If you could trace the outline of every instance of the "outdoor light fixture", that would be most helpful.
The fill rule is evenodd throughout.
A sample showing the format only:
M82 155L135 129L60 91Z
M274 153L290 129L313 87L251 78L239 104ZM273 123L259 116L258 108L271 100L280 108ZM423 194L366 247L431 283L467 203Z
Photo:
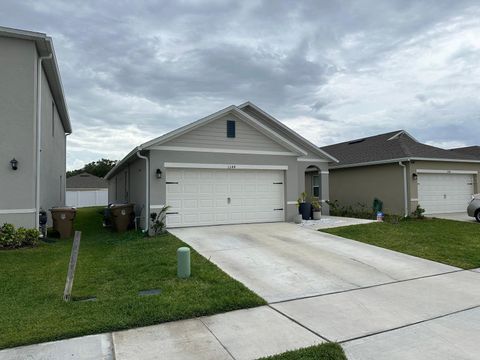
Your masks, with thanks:
M412 178L415 182L416 181L418 177L419 176L415 173L412 174Z
M159 169L156 170L156 175L157 179L161 179L162 177L162 171Z
M11 167L13 170L17 170L18 168L18 162L14 157L10 162Z

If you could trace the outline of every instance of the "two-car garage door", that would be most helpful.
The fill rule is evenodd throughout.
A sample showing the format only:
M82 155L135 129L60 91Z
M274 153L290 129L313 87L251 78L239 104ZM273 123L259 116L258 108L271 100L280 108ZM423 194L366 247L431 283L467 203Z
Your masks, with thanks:
M167 227L245 223L284 221L284 170L230 169L168 168L166 176L166 203L171 206L167 216Z
M474 175L470 174L434 173L422 173L418 175L418 202L422 208L424 208L426 214L444 213L461 212L465 212L468 204L474 191Z

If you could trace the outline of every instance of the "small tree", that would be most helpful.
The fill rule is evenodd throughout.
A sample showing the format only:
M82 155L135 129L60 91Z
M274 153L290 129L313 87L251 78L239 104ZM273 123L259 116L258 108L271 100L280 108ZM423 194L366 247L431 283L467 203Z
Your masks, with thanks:
M99 177L103 177L116 165L117 161L113 160L105 159L103 159L86 164L83 168L71 171L67 171L67 178L85 172Z

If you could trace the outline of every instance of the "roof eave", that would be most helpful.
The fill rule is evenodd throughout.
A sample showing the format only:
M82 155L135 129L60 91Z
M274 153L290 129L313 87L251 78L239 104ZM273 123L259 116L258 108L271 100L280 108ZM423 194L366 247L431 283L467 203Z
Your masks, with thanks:
M59 71L58 64L55 51L53 45L52 39L50 37L46 37L45 42L47 45L48 53L52 54L52 59L48 60L44 65L44 70L48 79L55 102L55 104L63 125L65 133L72 134L72 128L65 97L65 94Z
M435 158L413 157L408 157L406 158L401 158L373 161L358 163L348 164L335 166L331 168L332 170L346 168L358 167L378 165L401 162L406 161L426 161L449 162L453 162L476 163L480 163L480 160L460 159L449 159Z
M121 168L121 166L127 162L136 152L142 150L140 146L136 146L138 147L133 148L123 159L118 162L117 163L103 178L108 181L117 171L117 170Z

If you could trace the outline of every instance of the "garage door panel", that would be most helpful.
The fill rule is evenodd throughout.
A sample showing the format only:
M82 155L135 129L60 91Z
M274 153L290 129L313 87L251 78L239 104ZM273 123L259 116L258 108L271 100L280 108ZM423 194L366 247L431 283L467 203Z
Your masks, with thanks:
M198 188L199 193L204 194L212 194L214 189L212 184L200 184L199 183Z
M166 217L167 223L171 226L179 225L182 223L181 218L181 216L177 214L168 214Z
M171 207L172 211L175 209L178 209L182 207L182 200L180 199L174 199L170 200L168 205Z
M243 184L230 184L230 193L242 193L244 191L243 188Z
M177 184L167 184L166 186L167 192L172 193L183 193L182 186L181 186Z
M473 186L473 175L461 174L428 174L419 174L417 181L418 189L418 201L421 207L425 208L425 213L429 214L455 212L464 212L469 202L474 191Z
M187 194L197 194L198 192L198 185L194 184L187 184L183 185L183 192Z
M200 200L199 201L199 208L201 209L205 209L212 208L214 203L215 202L211 199L202 199Z
M178 214L167 215L167 226L172 227L253 222L284 221L284 188L283 184L284 172L273 170L238 170L210 169L167 169L166 174L167 183L173 179L178 179L178 184L167 185L167 204L173 205L172 212L178 212ZM275 209L283 209L275 212Z
M256 185L254 184L245 184L244 189L245 192L255 192L256 190Z
M186 199L185 201L184 199L182 206L183 208L188 210L189 209L198 209L198 201L195 199Z

